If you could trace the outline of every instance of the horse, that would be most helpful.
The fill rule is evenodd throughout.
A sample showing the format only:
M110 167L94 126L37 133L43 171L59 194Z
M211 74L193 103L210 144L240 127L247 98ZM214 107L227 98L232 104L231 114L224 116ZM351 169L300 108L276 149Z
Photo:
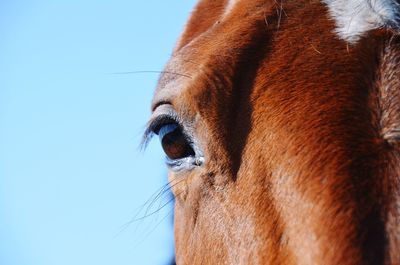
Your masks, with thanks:
M165 153L170 185L176 199L174 232L177 264L324 264L328 265L383 264L400 264L400 1L393 0L200 0L195 7L158 82L151 107L152 112L145 134L146 141L153 135L158 135Z

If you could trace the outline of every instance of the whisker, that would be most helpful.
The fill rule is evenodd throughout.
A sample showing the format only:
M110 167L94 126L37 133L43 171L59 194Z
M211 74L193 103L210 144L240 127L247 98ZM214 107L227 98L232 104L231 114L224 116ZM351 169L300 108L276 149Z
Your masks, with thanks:
M175 72L167 71L127 71L125 72L118 72L108 73L111 75L121 75L138 74L149 73L166 74L173 74L175 75L184 77L192 79L190 78L193 78L189 75Z
M143 219L152 215L156 213L172 201L175 199L171 199L161 207L160 207L156 210L150 213L148 213L149 211L157 200L160 198L162 198L163 195L168 194L167 192L169 192L172 188L181 183L181 182L185 180L183 178L175 183L168 184L164 186L164 187L157 195L152 201L147 208L144 216L138 219ZM135 222L135 220L131 220L131 222ZM160 199L160 204L158 205L161 205L161 201Z
M156 224L149 233L147 233L145 237L144 238L144 239L153 232L162 221L172 213L173 213L174 209L173 208L169 210L166 216L165 216L158 222ZM180 196L183 192L181 192L176 195L176 196ZM148 225L147 230L149 227Z
M152 216L158 213L163 209L169 204L175 200L173 196L166 202L162 204L163 199L163 196L167 194L170 195L169 191L175 186L181 183L185 179L182 179L175 182L176 183L171 182L164 185L155 192L145 203L140 206L137 212L132 218L132 219L127 222L120 227L120 229L115 236L117 236L127 229L130 225L136 222L140 222L137 227L139 227L140 223L147 218ZM160 202L159 205L156 210L150 212L151 209L157 200L161 201ZM139 216L146 205L148 205L145 211L141 217L137 217Z
M134 211L135 213L131 220L120 226L120 231L115 235L117 236L128 228L130 224L131 224L135 221L131 221L137 219L140 214L147 204L148 205L149 203L153 203L153 201L158 199L158 196L160 196L160 194L164 193L165 188L168 187L169 183L167 183L163 185L152 194L149 199L148 199L141 205L137 207Z
M139 218L137 218L130 221L133 222L140 221L157 213L165 207L171 202L175 200L175 198L173 198L169 200L156 210L152 212L148 213L145 215Z
M147 239L151 234L152 233L153 233L162 222L173 213L173 209L171 209L160 221L155 224L153 228L149 231L138 241L136 247L135 245L135 249L137 247Z

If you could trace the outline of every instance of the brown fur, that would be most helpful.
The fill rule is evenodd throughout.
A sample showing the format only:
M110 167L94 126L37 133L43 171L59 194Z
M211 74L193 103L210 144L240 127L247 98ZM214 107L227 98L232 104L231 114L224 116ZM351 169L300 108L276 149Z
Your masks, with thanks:
M201 0L196 8L159 83L153 103L153 110L170 104L194 135L205 156L205 164L190 171L170 174L171 183L180 182L172 188L176 197L175 222L176 256L178 264L400 264L400 132L400 38L383 30L373 32L351 47L334 35L334 22L329 19L326 8L318 1L310 0L284 1L283 6L273 0L258 0L240 1L229 14L224 14L225 0Z

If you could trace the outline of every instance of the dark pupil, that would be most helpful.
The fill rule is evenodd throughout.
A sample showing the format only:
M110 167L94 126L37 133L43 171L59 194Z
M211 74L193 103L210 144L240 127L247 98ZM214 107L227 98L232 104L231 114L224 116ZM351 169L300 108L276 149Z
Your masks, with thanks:
M179 128L177 128L171 132L166 134L162 139L162 141L161 141L163 149L167 156L171 159L177 159L186 157L190 156L194 156L194 152L193 150L186 140Z

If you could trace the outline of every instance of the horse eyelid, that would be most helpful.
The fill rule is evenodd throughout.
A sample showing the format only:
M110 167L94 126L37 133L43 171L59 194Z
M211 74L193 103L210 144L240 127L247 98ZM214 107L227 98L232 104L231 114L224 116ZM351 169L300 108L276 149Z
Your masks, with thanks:
M178 125L178 126L182 128L181 122L180 121L177 115L169 114L162 114L150 120L146 128L142 139L142 144L141 142L142 149L145 149L147 145L151 139L154 135L155 134L157 134L160 127L169 123L174 123Z

